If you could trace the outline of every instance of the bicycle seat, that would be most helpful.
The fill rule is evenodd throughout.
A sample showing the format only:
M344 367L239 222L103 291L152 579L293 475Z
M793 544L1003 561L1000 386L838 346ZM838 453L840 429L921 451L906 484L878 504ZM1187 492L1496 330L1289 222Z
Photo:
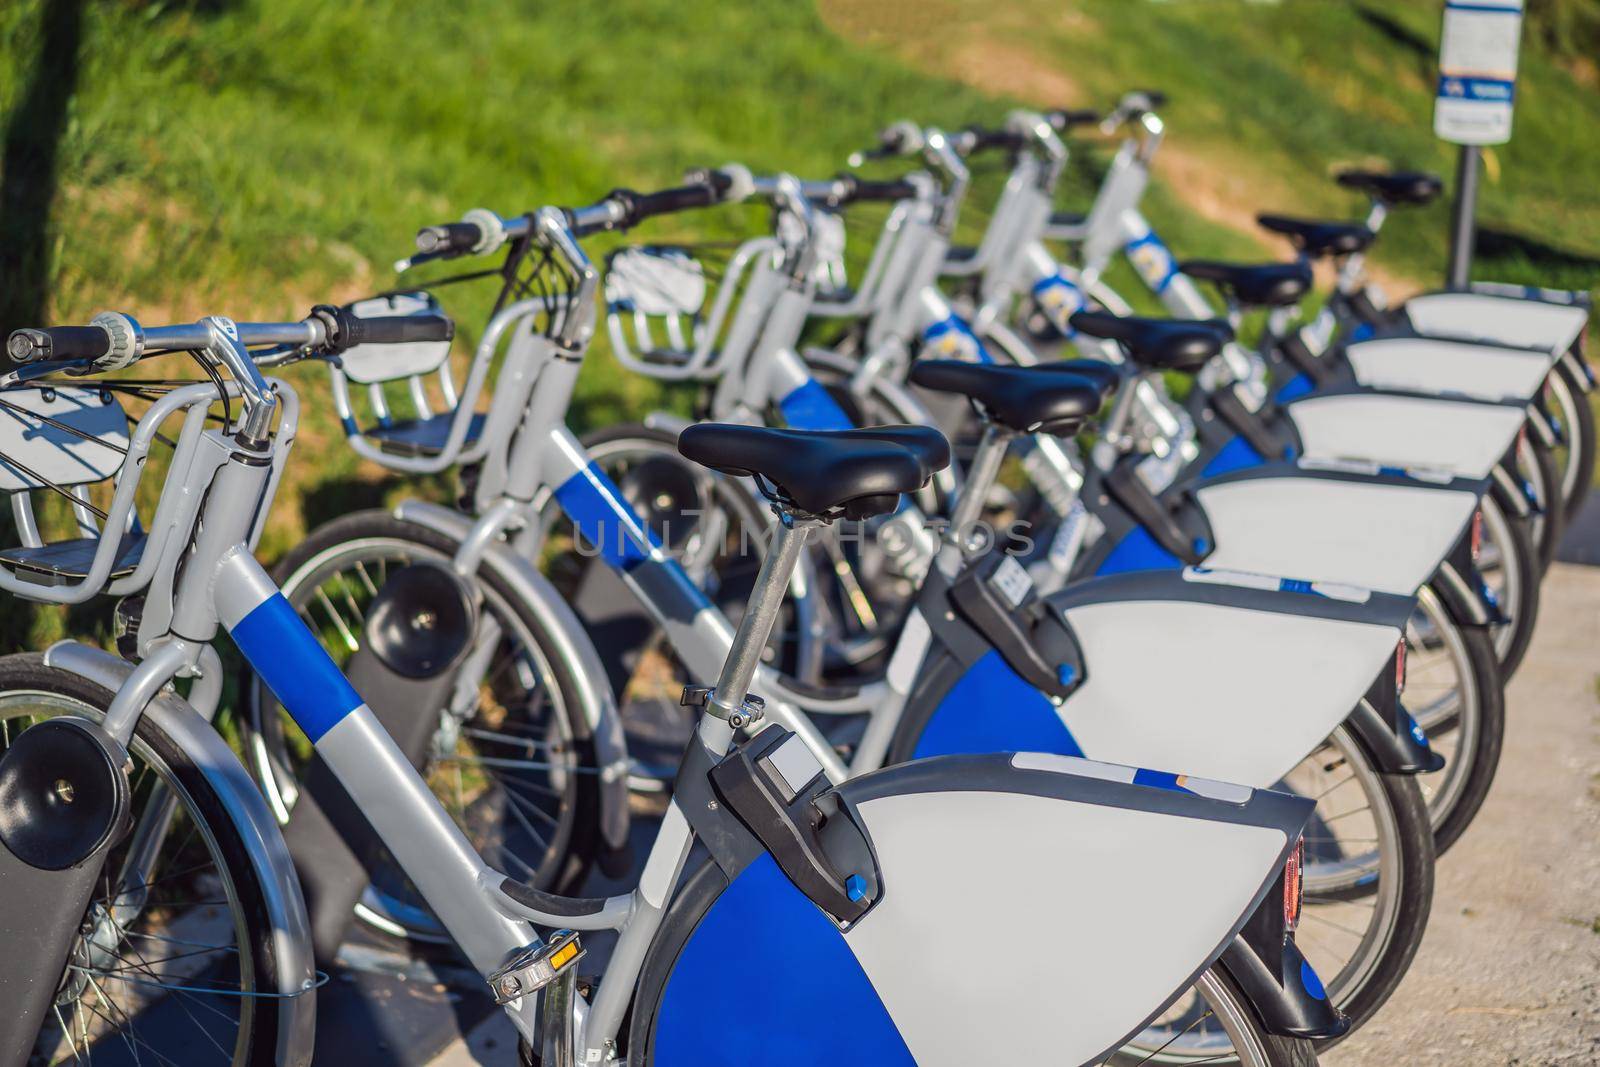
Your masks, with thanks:
M893 426L857 430L811 431L724 424L698 424L680 432L678 450L686 458L726 474L761 477L775 485L787 503L804 513L822 516L841 509L845 518L861 519L895 510L900 495L924 487L932 474L950 464L949 444L936 429L917 426Z
M1363 191L1388 205L1426 205L1442 193L1443 184L1439 176L1419 171L1383 172L1357 169L1343 171L1336 176L1337 183L1344 187Z
M964 395L976 402L992 420L1021 433L1041 432L1062 435L1075 434L1100 407L1105 394L1098 381L1053 364L1029 367L973 363L956 360L922 360L911 366L909 381L934 391Z
M1102 397L1108 396L1119 386L1123 376L1116 366L1097 359L1081 358L1077 359L1053 361L1044 365L1055 370L1070 371L1093 382L1101 392Z
M362 435L373 440L383 452L410 457L426 457L440 454L446 444L454 415L446 412L423 419L400 420L365 431ZM471 417L463 443L468 446L480 437L486 416L480 413Z
M1227 323L1219 320L1176 320L1117 316L1109 313L1079 311L1069 321L1074 328L1091 336L1120 342L1135 365L1151 370L1170 370L1186 373L1196 372L1232 339L1233 333Z
M1257 215L1257 223L1267 230L1287 236L1297 250L1312 258L1349 255L1363 250L1371 244L1376 236L1363 225L1355 223L1315 220L1268 214Z
M1276 307L1294 304L1311 289L1313 278L1310 266L1304 262L1255 264L1241 264L1207 260L1193 260L1180 264L1179 271L1193 278L1214 283L1240 305L1255 307Z

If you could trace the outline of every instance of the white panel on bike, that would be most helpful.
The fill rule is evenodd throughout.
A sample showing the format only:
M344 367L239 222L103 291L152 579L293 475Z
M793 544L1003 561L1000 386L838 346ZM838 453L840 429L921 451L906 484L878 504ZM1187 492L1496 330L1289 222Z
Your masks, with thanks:
M1456 394L1480 399L1530 401L1535 397L1554 364L1554 356L1547 351L1452 342L1429 338L1386 338L1348 345L1344 352L1359 382L1364 386L1439 394Z
M814 272L818 286L824 291L836 291L844 289L849 284L845 258L847 233L843 217L833 212L818 210L813 215L813 234L812 245L815 251L815 265Z
M1205 561L1208 567L1274 574L1292 578L1350 584L1408 596L1429 580L1465 528L1479 500L1470 492L1343 480L1288 476L1225 481L1199 487L1196 496L1211 526L1216 549Z
M406 343L357 345L344 352L340 358L344 373L353 381L363 384L374 384L433 372L443 365L451 349L451 341L423 341ZM438 303L425 293L407 293L369 299L353 303L349 309L356 317L365 318L436 313Z
M1283 407L1296 428L1307 458L1364 460L1390 466L1441 469L1469 478L1484 478L1510 449L1526 417L1522 408L1473 402L1373 394L1337 394L1326 396L1311 395Z
M127 414L111 392L66 386L46 390L25 388L8 390L0 395L6 406L0 406L0 491L11 492L41 487L46 481L65 486L88 484L109 478L120 469L129 441ZM88 435L92 441L33 416L43 416Z
M1073 606L1062 613L1078 638L1088 668L1085 682L1058 711L1075 741L1090 757L1266 787L1279 780L1346 718L1388 662L1401 635L1396 627L1202 603L1155 600L1115 600Z
M609 257L604 285L605 298L609 308L639 312L648 316L694 316L705 301L706 283L701 264L680 249L631 246Z
M1281 830L1011 793L954 791L903 794L868 800L859 809L885 878L886 894L844 937L918 1064L1082 1063L1118 1041L1190 978L1198 963L1208 958L1244 911L1286 842Z
M1587 325L1588 313L1586 308L1475 293L1434 293L1412 297L1403 307L1413 329L1428 336L1488 341L1494 343L1543 349L1558 355L1567 350Z

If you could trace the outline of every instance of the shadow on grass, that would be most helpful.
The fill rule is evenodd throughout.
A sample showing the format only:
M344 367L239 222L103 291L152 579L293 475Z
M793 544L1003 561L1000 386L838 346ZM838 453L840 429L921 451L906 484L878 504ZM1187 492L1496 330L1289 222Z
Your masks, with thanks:
M0 159L0 337L21 326L40 325L49 295L50 267L49 219L59 182L59 156L71 99L77 87L82 30L82 0L46 0L40 22L39 45L26 86L7 121Z
M1560 272L1561 276L1577 275L1588 278L1590 287L1600 282L1600 257L1560 248L1535 238L1491 227L1479 226L1476 240L1476 253L1482 257L1500 260L1519 260L1542 272Z
M1356 10L1359 18L1381 33L1391 41L1411 52L1418 57L1432 61L1436 51L1435 44L1401 23L1383 11L1364 5L1358 5Z
M301 510L305 526L308 533L333 520L357 511L385 507L388 497L404 480L397 476L387 476L377 480L356 478L327 481L305 489L301 496Z

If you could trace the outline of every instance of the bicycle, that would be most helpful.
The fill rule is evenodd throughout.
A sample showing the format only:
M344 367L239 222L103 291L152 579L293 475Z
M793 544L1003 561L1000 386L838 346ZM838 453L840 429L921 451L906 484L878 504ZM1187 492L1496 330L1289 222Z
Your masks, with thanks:
M1454 843L1484 799L1497 762L1503 719L1502 688L1484 626L1494 621L1478 598L1474 556L1483 528L1468 520L1484 486L1435 474L1326 463L1281 464L1231 476L1214 462L1239 454L1231 426L1191 407L1192 417L1162 401L1156 369L1113 350L1108 356L1134 368L1131 374L1096 364L1071 363L1079 371L1122 383L1086 474L1067 445L1041 435L1022 458L1037 501L1026 514L1044 547L1030 569L1045 590L1057 588L1071 576L1193 564L1313 577L1409 593L1430 580L1410 635L1420 678L1450 672L1417 706L1422 723L1453 757L1429 788L1429 806L1441 847ZM892 384L905 374L914 346L977 361L992 359L977 335L935 290L908 286L898 298L880 299L877 316L864 333L868 347L854 359L808 349L807 361L847 402L868 411L867 420L927 420L926 409ZM978 323L989 323L985 336L1008 337L1000 323L1017 284L1005 240L1027 243L1032 231L1013 220L1044 218L1050 181L1027 167L1025 154L1013 172L988 233L1006 232L1006 240L985 239L974 252L954 261L961 274L985 272ZM1326 538L1348 528L1350 510L1383 512L1386 524L1398 521L1397 507L1413 510L1414 531L1433 525L1434 535L1402 540L1412 557L1398 569L1371 568L1372 558L1401 558L1378 544L1352 554ZM895 236L895 250L948 265L949 227L930 223L938 214L909 215ZM982 134L987 143L1025 152L1045 123ZM1179 344L1185 331L1204 346L1206 330L1129 322L1156 342ZM1024 277L1043 275L1053 289L1061 279L1042 248L1028 247ZM1212 424L1206 453L1183 441L1187 427ZM1012 336L996 350L1019 362L1035 360ZM883 139L896 151L920 130L896 126ZM1192 494L1209 483L1219 513L1210 517ZM1277 508L1277 492L1301 493L1295 509ZM1204 377L1216 368L1191 362L1182 372ZM1183 473L1192 469L1221 480L1191 483ZM1142 409L1162 417L1141 423L1134 413ZM1047 167L1061 152L1045 150ZM1243 493L1225 507L1219 497ZM1500 513L1483 506L1492 522Z
M1432 859L1425 811L1403 768L1419 757L1409 724L1393 695L1396 651L1412 600L1361 593L1359 606L1335 605L1231 580L1191 580L1177 574L1101 586L1071 606L1084 610L1122 599L1135 609L1135 619L1101 629L1118 635L1121 647L1099 668L1083 665L1104 682L1149 680L1136 661L1149 650L1140 620L1179 604L1209 617L1210 677L1236 677L1230 663L1257 660L1263 646L1221 640L1231 623L1258 611L1303 618L1315 637L1293 626L1279 626L1260 636L1296 664L1336 644L1343 652L1336 677L1306 694L1317 702L1291 734L1281 729L1282 688L1276 682L1226 696L1232 742L1210 745L1206 759L1226 760L1248 749L1264 757L1247 772L1267 783L1330 763L1361 770L1321 788L1370 813L1359 818L1387 843L1376 849L1355 841L1340 861L1318 855L1311 864L1310 893L1317 901L1372 889L1383 901L1363 928L1377 931L1352 953L1339 946L1341 975L1331 977L1329 988L1363 998L1374 1010L1382 988L1397 980L1424 918ZM355 560L400 559L429 549L437 537L457 552L495 539L482 531L509 509L562 509L574 527L570 541L582 542L664 635L665 647L693 678L726 656L732 624L677 561L664 553L639 556L619 536L647 530L664 546L681 543L681 534L654 521L677 512L652 486L639 513L630 504L638 495L620 488L574 440L548 446L570 397L570 368L544 369L530 388L514 341L506 351L489 410L480 418L464 406L435 417L429 433L447 448L404 461L442 467L457 462L466 450L448 445L450 427L475 417L483 428L469 455L481 466L472 485L471 516L416 502L403 503L393 515L363 512L318 530L278 569L291 602L316 611L318 589L359 586ZM951 590L930 578L926 617L942 619L937 629L909 623L897 641L887 678L861 688L820 690L801 685L764 662L757 675L769 716L800 736L836 782L881 766L888 753L914 747L936 708L963 706L950 692L966 676L1012 686L1014 699L1031 688L1012 673L1014 664L1027 664L1035 621L1016 622L1004 656L992 651L998 626L961 622L952 605L933 609ZM495 359L501 338L529 338L526 317L549 308L546 298L517 302L529 263L531 216L506 218L475 210L463 222L421 231L422 254L444 258L507 249L502 273L508 292L474 354L467 380ZM805 219L805 187L789 178L758 179L736 170L713 174L670 199L680 210L738 196L730 190L744 188ZM1182 704L1134 689L1112 733L1098 736L1106 751L1135 752L1172 725L1164 716ZM750 256L764 276L743 284L788 293L802 311L812 273L804 256ZM517 532L513 547L522 568L546 556L551 530L543 520ZM348 427L367 449L395 434L415 440L424 420L394 420L391 426ZM630 703L670 703L671 680L646 663L646 686L621 691ZM1070 618L1058 616L1045 627L1058 648L1072 642ZM287 754L264 777L267 789L299 772ZM1054 708L1036 689L1023 707L1037 723ZM1075 376L1061 386L1082 405L1086 387L1097 408L1099 393ZM573 316L591 300L596 283L565 298ZM1050 663L1045 672L1054 696L1073 690ZM1375 689L1373 709L1340 726L1369 689ZM662 285L645 287L657 297L684 268L676 256ZM831 737L819 727L822 717L859 731ZM767 324L798 321L762 308L757 320ZM525 478L513 499L504 479L516 474ZM834 746L835 737L853 749L848 765ZM1213 721L1193 707L1184 709L1189 722ZM727 313L735 322L752 313L743 305ZM978 590L989 578L975 573L966 584ZM1062 745L1069 732L1058 727L1049 744ZM925 661L945 663L943 671L922 670ZM666 750L686 739L679 733L660 746ZM1199 1043L1188 1055L1216 1054ZM842 196L853 187L844 181L834 192ZM258 714L277 717L265 703Z
M232 1035L198 1027L229 1063L308 1063L313 1022L310 935L293 870L267 808L201 713L165 686L178 675L198 675L204 704L214 703L221 671L210 640L225 629L316 743L317 759L412 879L504 1008L544 1067L601 1062L773 1062L775 1048L811 1062L848 1048L884 1061L1099 1060L1192 983L1249 1063L1314 1063L1306 1038L1342 1029L1286 932L1297 916L1298 840L1310 803L1281 794L1040 755L965 757L891 769L834 788L797 738L772 726L740 745L734 733L762 716L749 690L779 602L807 538L839 514L867 514L922 486L949 454L937 433L912 428L778 440L770 430L708 426L684 433L685 456L766 479L782 521L716 684L684 694L702 713L671 808L635 891L599 901L549 895L487 866L249 551L293 436L293 393L261 376L249 349L263 346L267 361L336 353L358 342L438 342L451 324L435 314L363 319L322 307L301 322L240 324L216 315L188 325L146 328L124 315L103 315L92 326L19 330L7 350L29 365L0 384L54 390L73 386L52 373L108 370L171 351L198 352L214 381L174 388L142 418L121 461L101 536L8 551L0 587L47 601L80 602L103 590L145 590L134 664L76 643L1 661L0 703L39 720L6 742L0 785L16 802L1 825L9 927L1 983L19 993L0 1030L8 1063L55 1039L40 1029L60 987L41 974L85 979L114 1025L96 1038L160 1051L105 995L102 983L138 984L164 973L106 965L126 926L100 920L134 890L188 875L155 862L180 806L206 844L220 842L215 868L237 930L238 983L223 985L202 972L152 985L165 993L222 1000L240 1014ZM369 620L367 646L352 671L393 696L432 689L468 649L468 630L439 623L470 616L476 601L449 569L424 563L392 575ZM110 582L144 457L162 419L183 412L178 455L138 563ZM574 235L624 222L641 201L612 198L584 210L541 212L539 231L575 274L594 277ZM1142 876L1089 883L1063 850L1019 849L1001 829L1026 827L1080 842L1091 862L1126 871L1159 854L1184 862L1184 882ZM582 930L616 929L619 947L591 1002L575 989ZM999 876L1010 906L986 916L980 937L956 940L933 935ZM128 750L158 758L173 792L130 794ZM583 341L581 315L541 340L550 367ZM718 992L732 985L769 992L728 1022ZM1225 952L1270 968L1248 976L1257 1007L1217 958ZM125 840L128 857L97 911L92 893ZM1095 944L1113 945L1137 966L1086 966ZM989 976L1022 965L1039 980L998 990ZM1064 1034L1058 1009L1069 1001L1093 1006ZM1260 1019L1293 1019L1297 1037L1271 1033ZM26 458L60 451L60 441L40 436ZM712 858L685 877L694 841ZM205 429L207 411L220 400L222 429ZM1000 1030L959 1025L975 1010ZM643 559L660 551L641 535L632 548ZM183 930L194 952L223 952ZM179 1055L194 1063L193 1030Z
M1297 427L1305 421L1307 444L1336 453L1335 458L1358 458L1448 469L1480 478L1502 458L1498 449L1485 454L1485 444L1509 440L1510 408L1537 397L1541 380L1553 391L1564 388L1550 368L1551 361L1484 344L1441 344L1414 337L1386 337L1372 346L1334 344L1344 322L1337 316L1348 304L1336 294L1313 321L1296 332L1285 308L1269 316L1261 347L1264 357L1286 371L1277 400ZM1166 127L1155 113L1161 98L1130 93L1100 126L1108 134L1130 123L1136 131L1122 143L1088 215L1053 215L1048 237L1082 247L1082 273L1064 271L1048 290L1056 300L1081 301L1079 282L1093 291L1100 305L1127 314L1127 303L1106 287L1100 277L1118 252L1125 254L1137 274L1175 315L1205 318L1216 313L1137 208ZM1279 233L1289 236L1302 256L1340 259L1340 291L1362 276L1363 251L1374 233L1360 226L1315 223L1279 216L1261 216ZM1537 500L1551 476L1553 438L1544 420L1531 418L1525 423L1533 441L1518 444L1519 462ZM1532 612L1511 612L1514 630L1504 631L1497 642L1503 663L1513 668L1531 633ZM1371 437L1379 426L1409 424L1420 419L1433 430L1431 443ZM1544 560L1552 556L1560 531L1534 514L1530 520ZM1452 404L1397 407L1398 395L1436 397ZM1261 368L1239 363L1233 372L1259 391ZM1503 507L1527 515L1521 493L1507 492ZM1356 384L1393 394L1382 402L1346 385ZM1501 403L1505 416L1463 401ZM1506 466L1507 491L1520 488L1511 476L1517 465ZM1315 401L1296 404L1314 387L1321 387ZM1341 374L1330 352L1349 368ZM1247 407L1259 407L1260 399L1246 399ZM1048 315L1034 321L1049 326Z

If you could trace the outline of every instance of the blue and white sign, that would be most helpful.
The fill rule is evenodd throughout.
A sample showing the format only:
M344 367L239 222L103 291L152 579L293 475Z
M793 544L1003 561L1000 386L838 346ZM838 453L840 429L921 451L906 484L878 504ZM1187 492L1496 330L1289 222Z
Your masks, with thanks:
M1510 140L1524 0L1446 0L1441 40L1439 74L1434 126L1437 137L1460 145L1499 145Z

